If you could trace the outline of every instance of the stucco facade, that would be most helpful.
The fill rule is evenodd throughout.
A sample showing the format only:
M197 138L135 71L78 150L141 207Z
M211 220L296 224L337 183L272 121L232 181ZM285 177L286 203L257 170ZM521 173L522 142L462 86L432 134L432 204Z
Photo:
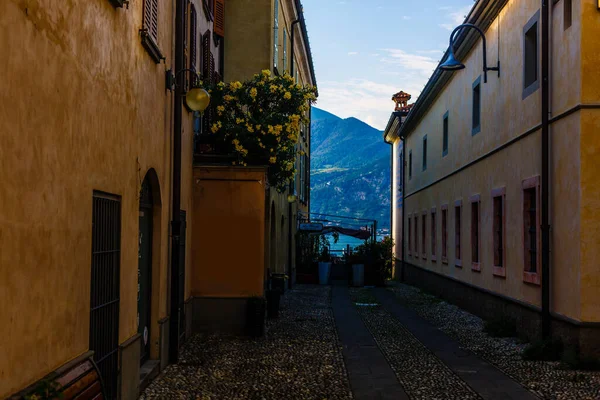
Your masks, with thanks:
M537 80L541 79L540 53L541 33L540 1L514 0L495 2L478 1L465 21L483 27L487 41L487 64L492 67L500 60L500 74L489 70L486 84L482 70L482 41L474 35L465 37L455 50L466 69L455 72L436 72L403 125L386 133L397 143L404 136L408 163L404 173L406 184L404 198L405 213L403 233L406 265L450 279L538 312L542 306L539 267L534 276L525 277L524 189L542 175L541 118L541 89L534 84L524 89L525 32L537 22ZM550 128L549 180L550 244L550 311L555 321L561 321L576 327L600 322L600 278L596 266L600 248L598 233L598 207L600 199L597 174L599 144L599 81L593 69L600 59L595 36L600 28L596 3L590 0L572 1L572 15L569 26L563 13L565 0L561 0L550 6L550 71L549 80ZM504 273L494 269L494 195L504 192ZM447 206L447 262L442 262L442 225L441 210ZM462 203L460 218L461 257L456 256L455 207ZM478 251L472 251L472 231L476 226L471 207L472 201L478 202ZM479 82L480 108L479 128L474 129L474 93ZM575 339L576 345L596 353L598 346ZM431 215L436 214L436 240L432 241ZM444 118L447 118L447 149L443 148ZM422 219L426 220L424 233Z
M116 298L118 314L117 379L109 394L124 399L137 398L141 383L140 367L145 339L148 343L146 359L153 362L152 373L168 363L170 251L173 145L173 92L166 87L165 72L173 69L175 2L157 1L152 44L143 41L149 26L144 19L145 0L133 0L122 9L116 1L56 2L48 0L10 0L0 3L0 48L5 56L0 64L7 81L0 97L0 178L3 183L0 193L0 298L5 306L1 308L0 379L0 398L14 394L92 348L91 316L93 312L94 268L93 219L103 214L94 207L96 198L110 199L117 205L119 224L113 228L118 250L118 291ZM182 126L182 182L181 209L188 214L185 234L185 299L191 296L191 251L194 214L192 200L194 114L184 108ZM186 62L191 62L191 9L196 7L197 45L208 30L210 51L215 55L215 70L221 70L220 42L212 37L213 21L201 0L191 0L186 11ZM148 332L139 332L139 266L142 255L142 216L149 211L149 249L148 305ZM151 207L142 209L144 184L150 186ZM203 68L201 56L197 50L196 70ZM183 323L181 334L191 329Z
M296 0L228 0L226 4L226 24L227 37L225 46L225 66L224 77L226 81L243 81L265 69L279 74L288 73L295 77L297 82L306 85L316 85L310 50L300 2ZM291 190L281 194L272 188L267 189L266 204L267 215L265 222L265 256L267 268L273 273L291 274L290 279L293 279L295 268L295 241L296 223L298 212L308 213L310 206L310 123L303 127L297 149L298 155L296 166L298 173L295 184L295 192L299 199L291 206L291 214L287 197ZM291 269L288 255L290 230L292 234L292 246ZM292 31L294 36L292 50ZM299 23L293 24L297 19Z

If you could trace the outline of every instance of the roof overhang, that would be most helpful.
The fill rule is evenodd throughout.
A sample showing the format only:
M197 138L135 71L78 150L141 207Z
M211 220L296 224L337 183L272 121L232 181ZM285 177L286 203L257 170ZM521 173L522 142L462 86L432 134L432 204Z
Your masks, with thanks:
M445 53L405 120L402 124L397 136L408 137L416 125L426 113L430 106L443 90L446 85L452 78L453 72L440 70L438 66L445 62L450 53L448 48ZM464 23L470 23L477 26L485 32L496 18L509 0L478 0L473 7L465 19ZM454 52L457 59L464 59L480 40L480 36L473 29L462 29L457 34L454 43Z

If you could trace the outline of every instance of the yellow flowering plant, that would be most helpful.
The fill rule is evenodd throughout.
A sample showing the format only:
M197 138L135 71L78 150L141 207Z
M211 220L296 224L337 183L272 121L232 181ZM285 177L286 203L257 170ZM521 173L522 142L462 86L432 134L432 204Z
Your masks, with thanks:
M309 122L305 115L310 105L316 101L316 87L297 85L293 77L287 74L275 76L266 70L244 82L219 83L215 85L204 85L205 89L211 91L210 129L208 134L213 136L212 141L221 153L234 155L233 165L268 165L268 183L281 191L285 190L295 174L296 147L302 125Z

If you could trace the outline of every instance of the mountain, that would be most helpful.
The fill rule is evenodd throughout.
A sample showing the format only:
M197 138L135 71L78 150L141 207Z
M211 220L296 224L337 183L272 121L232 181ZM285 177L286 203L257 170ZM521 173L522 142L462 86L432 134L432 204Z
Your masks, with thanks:
M321 109L313 108L312 112L311 139L311 212L378 220L378 228L389 228L390 213L390 155L391 147L383 142L383 132L378 130L355 118L342 119Z

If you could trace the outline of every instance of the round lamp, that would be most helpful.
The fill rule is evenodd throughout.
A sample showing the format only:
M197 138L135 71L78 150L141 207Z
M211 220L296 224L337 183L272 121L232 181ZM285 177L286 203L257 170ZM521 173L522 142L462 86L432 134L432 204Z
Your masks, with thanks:
M187 92L186 97L186 103L189 108L193 111L197 111L202 112L207 108L210 103L210 95L205 89L199 88L193 88Z
M289 194L287 197L288 204L289 203L294 203L296 201L297 197L295 194Z

